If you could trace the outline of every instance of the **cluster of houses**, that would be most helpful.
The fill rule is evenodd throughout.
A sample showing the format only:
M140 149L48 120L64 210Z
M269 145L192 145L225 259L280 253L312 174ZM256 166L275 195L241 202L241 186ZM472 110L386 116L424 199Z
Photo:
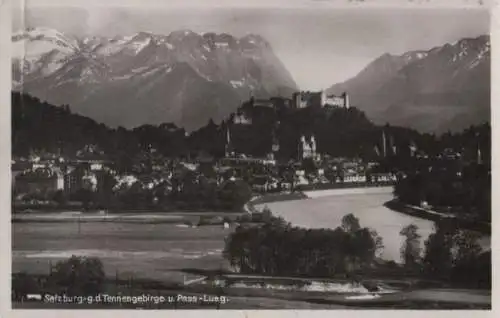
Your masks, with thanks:
M287 191L298 188L302 188L314 187L318 185L322 185L322 187L357 186L382 185L391 185L396 182L397 177L394 173L377 172L378 163L366 163L360 160L353 160L345 158L322 158L316 162L313 170L306 170L300 161L284 165L277 164L275 160L251 158L242 155L233 157L225 158L221 160L219 169L224 169L232 171L232 176L240 177L244 176L245 171L251 171L252 175L251 182L252 189L257 192Z
M314 171L305 171L300 162L291 163L287 165L278 165L275 160L240 156L228 157L217 160L207 160L177 161L173 164L151 164L150 173L119 174L113 167L113 163L100 156L78 156L74 159L67 159L53 155L48 156L33 156L29 158L17 158L12 161L12 187L17 200L21 200L27 194L39 193L45 198L59 191L70 196L83 188L96 193L104 190L106 176L114 179L112 191L117 191L130 188L134 185L138 185L145 190L152 190L161 185L165 191L173 191L173 178L182 179L187 171L196 176L195 181L201 176L213 183L219 185L230 180L242 179L248 182L254 191L258 192L281 191L289 191L298 187L311 186L321 184L325 185L383 183L390 183L395 181L395 176L391 174L376 173L372 172L374 164L365 164L360 161L350 161L346 159L322 160Z
M12 188L15 194L21 195L31 193L47 194L61 191L69 195L74 193L81 189L86 189L97 192L102 184L101 180L105 173L115 173L109 166L109 162L101 158L81 158L70 160L54 155L47 156L32 156L29 158L17 158L13 160L11 164L12 182Z

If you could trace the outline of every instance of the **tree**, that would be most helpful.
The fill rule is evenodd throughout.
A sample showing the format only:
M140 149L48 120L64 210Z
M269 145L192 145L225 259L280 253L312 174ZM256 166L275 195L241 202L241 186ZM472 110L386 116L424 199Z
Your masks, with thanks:
M107 172L103 172L102 177L100 183L98 194L98 198L99 204L103 207L109 207L113 205L115 197L114 189L117 184L116 180L111 174Z
M361 227L359 221L358 217L357 219L352 213L345 215L342 219L342 228L345 232L349 233L353 233L357 231L362 228Z
M354 255L361 265L367 265L371 264L375 257L376 251L377 249L376 242L369 228L362 228L357 230L354 234L352 238L352 246L353 250L351 251Z
M380 257L383 251L384 247L383 241L381 236L374 230L370 229L370 233L375 243L375 257Z
M484 276L481 272L488 269L478 267L482 250L478 242L480 235L471 231L463 230L459 230L453 237L453 244L454 242L453 253L454 265L452 273L452 277L453 281L461 282L469 284L479 285Z
M436 278L449 278L453 264L453 257L452 253L453 241L453 236L456 232L456 224L450 223L446 221L439 221L436 225L436 229L435 233L431 234L425 243L426 248L423 262L424 264L424 270L430 275Z
M340 227L334 230L328 229L306 229L298 227L293 227L280 218L272 218L272 221L259 226L244 227L240 226L227 238L224 253L225 258L242 273L254 273L274 275L303 275L321 277L330 277L334 274L343 273L351 274L362 267L371 265L379 248L382 244L376 233L368 228L361 228L354 232L348 233Z
M410 224L402 229L399 234L405 238L403 245L401 248L401 256L406 266L411 267L419 263L420 257L420 250L421 252L420 244L420 240L421 236L417 232L418 228L415 224Z
M88 189L82 188L78 190L71 196L72 200L76 201L81 202L84 208L87 208L94 202L95 198L95 193Z
M230 181L223 184L221 188L219 193L219 197L222 202L227 202L227 207L234 210L241 210L246 202L250 200L252 194L250 186L246 183L242 181Z
M272 214L271 210L269 209L267 205L263 208L262 213L262 217L264 221L265 222L269 222L271 220Z
M317 168L315 163L313 159L311 158L305 158L302 162L302 167L304 170L306 174L306 175L314 173L317 171Z
M474 259L478 257L482 250L478 242L481 234L466 230L460 230L453 236L454 248L454 259L455 263L459 263L467 260Z
M55 269L50 278L55 285L64 290L67 295L72 296L83 296L96 295L102 291L105 275L102 262L97 258L93 258L72 256L72 257L64 261L60 261L56 264Z
M65 191L59 190L55 192L52 198L52 200L56 202L60 205L62 205L66 203L67 202L67 198L64 192Z
M153 195L152 190L145 189L140 181L135 181L125 192L120 195L120 199L122 203L126 205L127 208L146 208L152 203L153 199Z
M39 292L39 287L37 283L33 277L23 272L15 274L12 275L12 287L13 297L15 300L19 300L25 298L27 294L31 293L35 293Z

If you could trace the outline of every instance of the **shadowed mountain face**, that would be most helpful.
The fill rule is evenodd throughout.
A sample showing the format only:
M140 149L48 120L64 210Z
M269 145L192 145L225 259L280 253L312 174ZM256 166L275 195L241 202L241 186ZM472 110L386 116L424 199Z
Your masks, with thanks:
M217 123L237 108L242 100L247 99L251 93L258 97L266 97L276 95L291 95L297 88L293 79L266 41L258 35L248 35L242 38L236 38L228 34L205 33L201 35L188 30L175 31L166 36L142 32L131 36L110 38L98 37L76 38L51 29L35 28L12 35L13 49L13 85L15 90L21 90L54 104L70 104L73 111L80 113L111 126L135 127L144 124L159 124L165 122L172 122L189 130L194 130L206 124L211 117Z
M399 56L385 54L371 63L355 77L328 89L329 93L340 93L346 91L350 94L352 104L366 112L369 118L380 124L387 122L428 132L457 131L469 126L490 120L490 40L488 35L472 39L463 39L453 44L449 44L426 51L412 51Z

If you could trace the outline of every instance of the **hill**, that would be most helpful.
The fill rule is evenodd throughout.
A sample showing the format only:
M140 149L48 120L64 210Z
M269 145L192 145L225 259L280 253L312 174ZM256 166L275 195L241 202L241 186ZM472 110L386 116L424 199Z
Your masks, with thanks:
M84 116L73 113L69 105L55 106L27 94L12 92L12 156L27 156L32 152L46 152L73 157L80 150L92 145L103 152L118 165L129 169L134 162L156 158L170 158L195 157L206 152L215 158L224 156L227 144L227 127L231 127L231 146L240 153L262 157L271 152L275 141L279 144L277 159L282 162L298 159L298 141L301 136L316 136L318 152L335 157L354 157L372 161L383 161L384 141L388 163L392 166L402 165L411 155L411 146L430 155L437 155L447 148L461 152L471 160L476 160L478 145L482 153L484 162L489 163L491 155L491 129L488 124L470 127L459 133L447 133L440 136L420 133L415 130L394 126L377 126L367 119L364 113L354 107L348 108L302 109L254 107L251 124L233 124L234 116L247 107L250 102L243 103L236 112L231 114L218 124L211 120L201 128L190 133L172 123L164 123L157 125L143 125L134 129L118 128L111 128ZM274 99L279 105L279 97Z
M365 111L370 119L379 124L387 123L413 128L425 132L443 133L448 130L459 131L473 124L479 124L490 120L490 36L479 36L481 37L463 39L453 44L448 44L425 51L413 51L398 55L385 54L375 60L354 77L344 82L332 86L326 91L339 94L345 91L350 92L352 104Z

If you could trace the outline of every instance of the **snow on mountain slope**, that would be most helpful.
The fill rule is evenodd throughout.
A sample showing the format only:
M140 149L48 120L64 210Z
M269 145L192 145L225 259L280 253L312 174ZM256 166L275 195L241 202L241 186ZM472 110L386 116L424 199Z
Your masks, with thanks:
M411 51L398 56L386 54L376 59L356 76L342 83L337 84L328 89L329 93L340 93L347 91L351 97L351 104L365 111L371 119L380 124L389 123L413 127L423 131L440 132L450 129L459 130L469 125L489 121L490 97L490 36L481 36L476 38L465 38L454 43L436 47L426 51Z
M294 91L297 85L284 66L274 54L270 45L262 38L256 35L250 35L239 39L227 34L206 33L200 34L187 30L175 31L167 35L140 32L136 34L111 38L91 36L80 38L65 35L57 31L43 28L37 28L12 35L13 49L13 73L15 89L23 88L26 92L55 104L70 104L74 110L96 119L101 118L106 124L134 126L154 122L172 121L189 129L194 129L203 124L210 118L220 119L238 107L238 101L248 97L251 92L262 97ZM118 110L124 114L129 114L131 118L120 116L113 117L109 109ZM140 95L145 91L149 91L150 102ZM156 116L138 115L150 111ZM177 80L182 80L183 85L178 85ZM177 91L169 88L177 86ZM213 105L205 105L212 100Z
M45 28L32 28L25 31L15 33L12 37L12 56L15 70L19 70L19 74L27 77L44 76L51 74L61 67L69 57L75 54L79 51L79 47L78 42L74 39L66 36L61 33L51 29ZM20 76L16 78L20 81Z

